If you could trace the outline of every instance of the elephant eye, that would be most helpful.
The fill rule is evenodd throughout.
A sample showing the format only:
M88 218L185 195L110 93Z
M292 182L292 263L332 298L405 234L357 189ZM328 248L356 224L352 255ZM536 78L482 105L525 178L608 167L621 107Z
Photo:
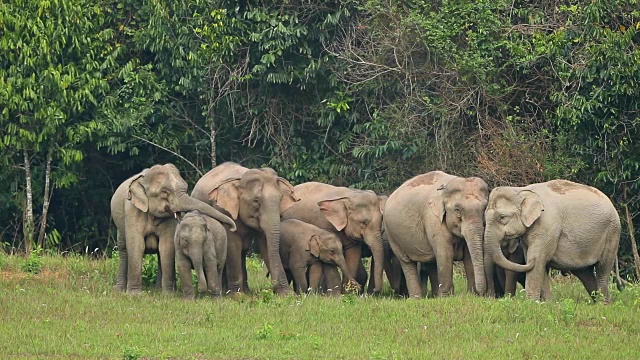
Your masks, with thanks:
M167 198L169 197L169 192L166 190L162 190L160 194L161 197L166 199Z
M366 226L368 223L368 221L366 220L361 220L360 223L362 226Z
M457 217L461 217L461 212L459 208L455 208L454 211Z
M260 200L258 199L254 199L252 203L252 206L256 208L259 208L260 206Z

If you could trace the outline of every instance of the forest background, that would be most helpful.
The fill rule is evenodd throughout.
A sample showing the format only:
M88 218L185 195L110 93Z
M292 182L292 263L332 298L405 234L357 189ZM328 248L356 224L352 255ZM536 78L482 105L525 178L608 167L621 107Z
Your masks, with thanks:
M387 195L411 176L436 169L463 176L481 176L490 186L523 185L561 177L598 187L614 201L624 226L619 254L624 276L640 278L640 264L635 245L640 211L640 6L639 0L539 1L506 0L448 1L343 0L235 1L205 0L16 0L0 3L0 240L5 251L53 251L110 254L116 234L110 220L109 203L113 191L122 181L152 164L173 162L191 185L216 164L231 160L249 167L270 166L294 184L317 181L372 190Z

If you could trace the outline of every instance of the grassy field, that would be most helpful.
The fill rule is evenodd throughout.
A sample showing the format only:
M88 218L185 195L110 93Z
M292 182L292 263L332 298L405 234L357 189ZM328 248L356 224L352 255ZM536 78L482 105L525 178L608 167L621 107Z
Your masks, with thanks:
M197 359L455 359L501 358L548 359L631 359L640 357L640 287L630 287L621 292L613 290L613 305L590 304L582 285L568 278L561 278L553 282L554 302L540 303L524 300L521 292L513 299L493 300L465 294L463 290L453 297L438 299L407 300L390 297L361 297L346 295L336 299L313 296L295 297L276 297L266 290L267 282L259 260L250 261L250 284L255 291L255 295L237 298L182 300L179 295L165 296L152 289L137 298L112 291L117 263L113 259L91 260L81 257L46 256L29 261L22 257L3 255L0 251L0 358L21 359L111 358L120 359L154 358ZM464 289L464 278L456 276L456 289ZM30 274L24 270L41 267L39 274Z

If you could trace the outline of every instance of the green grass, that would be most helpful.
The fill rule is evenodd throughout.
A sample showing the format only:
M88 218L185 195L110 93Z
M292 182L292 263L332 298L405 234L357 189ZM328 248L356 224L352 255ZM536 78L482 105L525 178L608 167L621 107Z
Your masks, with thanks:
M150 358L201 359L302 359L327 358L350 359L411 359L540 358L584 359L589 358L628 359L640 356L640 287L631 287L622 292L612 290L615 302L611 305L590 304L586 293L580 284L565 277L553 282L554 302L541 303L525 300L521 292L513 299L494 300L468 295L463 292L450 298L411 300L383 297L360 297L348 295L336 299L313 296L297 297L278 297L265 290L269 283L258 260L250 261L250 283L256 295L237 298L182 300L179 293L166 297L152 288L140 296L133 297L112 291L117 264L114 259L92 260L80 257L43 256L41 272L34 274L21 270L26 258L0 254L0 358L24 359L61 358L106 358L127 359ZM455 288L464 290L464 279L457 275Z

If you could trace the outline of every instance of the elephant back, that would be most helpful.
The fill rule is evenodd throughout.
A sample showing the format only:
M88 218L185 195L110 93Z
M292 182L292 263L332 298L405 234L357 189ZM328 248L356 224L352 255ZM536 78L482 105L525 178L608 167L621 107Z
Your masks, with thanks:
M197 199L205 202L211 205L212 201L208 198L211 191L230 179L240 179L249 169L233 162L226 162L212 169L199 179L193 189L191 196Z

